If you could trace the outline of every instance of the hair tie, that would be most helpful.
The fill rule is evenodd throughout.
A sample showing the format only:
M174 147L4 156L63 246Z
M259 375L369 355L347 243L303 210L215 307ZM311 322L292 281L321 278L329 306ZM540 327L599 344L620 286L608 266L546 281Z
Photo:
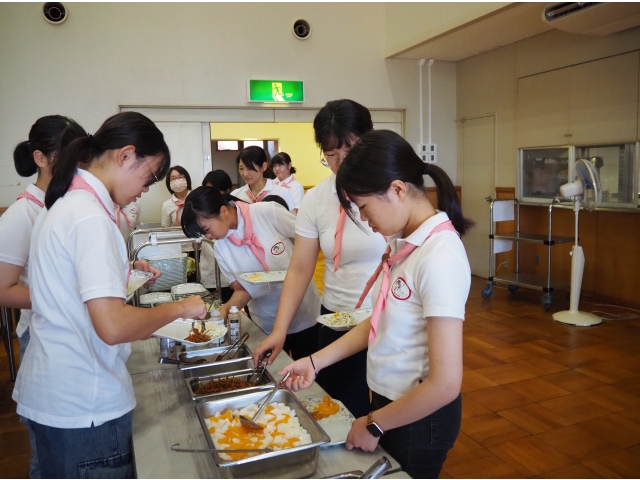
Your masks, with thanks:
M95 141L93 135L90 133L87 134L88 142L88 146L91 148L95 148Z
M429 163L425 162L424 163L423 175L429 175L429 167L430 167Z

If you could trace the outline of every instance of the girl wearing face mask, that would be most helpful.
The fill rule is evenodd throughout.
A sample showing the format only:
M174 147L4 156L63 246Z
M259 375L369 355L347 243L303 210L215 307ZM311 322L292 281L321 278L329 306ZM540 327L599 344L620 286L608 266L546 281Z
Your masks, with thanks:
M0 218L0 306L22 309L16 331L20 346L20 361L23 361L29 340L29 325L32 314L27 275L31 234L37 217L44 206L45 194L51 178L51 170L61 150L73 140L86 134L83 128L74 121L58 114L39 118L30 129L28 140L17 145L13 154L16 171L21 177L30 177L37 173L37 181L26 188ZM23 417L21 421L28 427L31 451L30 466L30 478L40 478L35 443L35 437L27 419Z
M298 209L305 193L302 185L293 175L297 171L292 165L291 157L286 152L281 152L273 156L271 163L273 171L277 178L273 180L274 184L288 189L293 197L295 208Z
M181 225L181 218L185 200L188 194L191 190L191 179L189 173L181 166L173 166L170 170L166 180L166 184L167 188L172 195L170 199L164 202L162 208L162 227L173 227Z
M219 309L224 319L232 305L243 309L248 303L251 313L251 319L267 334L271 333L283 284L254 285L239 278L240 273L286 270L292 257L295 225L295 217L283 207L273 202L263 202L248 204L230 195L223 195L217 189L209 187L199 187L187 197L183 218L183 230L188 237L197 238L202 235L214 242L214 255L223 274L229 281L234 293L229 301ZM304 287L303 298L285 334L284 347L295 358L301 358L317 348L317 325L316 320L320 302L319 293L314 282L309 279Z
M57 159L45 197L46 210L38 216L32 233L28 267L32 309L29 349L19 371L12 397L16 401L18 414L29 419L34 434L42 478L132 478L134 473L131 446L133 408L136 404L131 379L125 365L131 350L129 342L146 338L159 328L178 318L203 318L207 310L202 298L196 296L150 309L138 308L125 304L127 281L130 268L125 243L116 224L114 204L127 205L165 176L170 164L169 150L159 129L147 117L135 112L126 112L109 117L93 136L82 135L69 144ZM152 270L143 260L132 267Z
M297 211L294 200L288 190L275 184L273 180L263 177L269 166L266 153L262 148L255 146L250 146L243 149L239 154L236 160L238 166L239 172L246 184L230 193L235 197L248 203L256 203L260 202L268 195L277 195L283 198L287 204L290 211L295 214Z

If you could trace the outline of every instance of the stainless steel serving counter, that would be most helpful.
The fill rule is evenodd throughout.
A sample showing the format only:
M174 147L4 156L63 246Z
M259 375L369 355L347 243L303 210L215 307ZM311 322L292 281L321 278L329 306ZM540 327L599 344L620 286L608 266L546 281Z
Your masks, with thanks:
M132 343L132 352L127 365L132 377L137 404L133 417L133 445L137 478L229 478L226 470L217 467L211 454L173 452L170 447L178 442L182 448L208 448L204 433L196 414L195 403L190 397L183 379L182 373L176 366L159 364L159 339L153 338ZM386 455L392 463L393 468L385 478L410 478L405 472L401 472L399 464L379 446L372 454L355 449L348 452L343 445L321 447L318 466L312 478L320 478L355 470L366 471L381 455ZM252 350L265 338L265 334L248 318L242 314L241 324L243 331L251 333L247 343ZM282 351L268 369L277 379L277 372L292 360ZM323 397L326 393L315 383L311 388L297 393L298 398ZM264 478L270 478L268 470Z

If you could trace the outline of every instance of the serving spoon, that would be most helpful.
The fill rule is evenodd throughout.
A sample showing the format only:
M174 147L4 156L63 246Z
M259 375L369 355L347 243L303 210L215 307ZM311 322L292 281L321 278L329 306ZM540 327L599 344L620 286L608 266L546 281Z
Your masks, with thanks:
M254 415L252 420L242 415L238 416L243 427L253 430L262 430L265 428L256 422L257 419L263 411L279 389L285 384L287 379L291 376L291 370L282 378L263 402L260 407Z

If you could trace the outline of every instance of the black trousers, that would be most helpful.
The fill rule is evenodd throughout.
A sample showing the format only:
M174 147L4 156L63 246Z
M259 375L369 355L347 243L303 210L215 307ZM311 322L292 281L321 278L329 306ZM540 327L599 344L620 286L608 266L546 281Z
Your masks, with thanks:
M284 342L283 350L291 356L295 360L309 356L317 351L318 339L318 333L320 324L315 324L314 326L296 333L286 335L285 344Z
M360 352L321 370L316 380L319 385L332 397L342 401L349 411L357 418L367 415L370 409L369 390L366 379L367 349ZM337 340L347 332L339 332L319 324L319 340L318 349L322 349ZM322 315L334 313L322 306L321 311Z
M381 437L379 444L401 464L402 470L406 472L413 478L438 478L448 452L453 446L460 430L462 409L461 394L456 399L425 418L404 426L390 430ZM372 399L371 410L377 410L391 403L389 399L372 391Z

